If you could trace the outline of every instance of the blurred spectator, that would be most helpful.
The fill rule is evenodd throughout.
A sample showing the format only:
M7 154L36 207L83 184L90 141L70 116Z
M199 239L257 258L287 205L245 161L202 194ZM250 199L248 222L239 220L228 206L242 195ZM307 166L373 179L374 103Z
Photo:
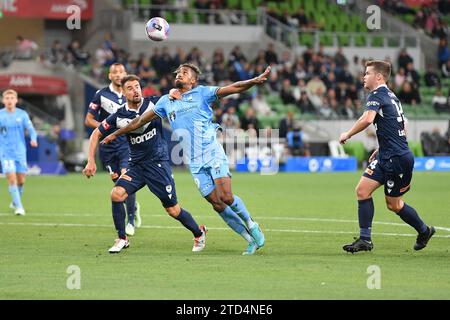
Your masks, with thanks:
M234 106L232 106L227 109L226 113L222 116L222 125L223 129L236 129L240 128L239 118L238 117L236 113L236 110Z
M297 103L298 107L302 113L306 113L315 114L316 112L316 110L313 105L309 99L306 91L303 91L300 97L300 99Z
M398 58L398 66L399 68L403 68L405 71L407 68L407 64L414 61L413 60L412 57L408 54L405 48L402 48L400 52Z
M442 76L446 78L450 78L450 59L448 59L446 63L443 64L441 69L442 75Z
M334 60L336 64L339 68L343 68L344 66L348 64L348 60L347 59L343 53L342 49L343 48L339 47L334 57Z
M65 58L66 53L64 49L63 49L59 40L54 40L51 47L49 54L49 61L53 64L57 64L63 62Z
M69 45L67 49L68 51L68 62L69 64L74 66L83 65L87 65L89 62L90 54L81 50L79 42L77 40L73 40Z
M240 125L241 123L241 128L246 131L250 129L252 129L256 130L257 137L259 134L259 128L260 128L258 120L256 116L255 111L253 108L249 107L245 112L245 115L241 118Z
M442 69L442 65L446 63L450 58L450 54L449 49L447 44L447 40L443 38L442 37L439 41L438 52L438 57L439 69Z
M433 38L441 39L444 38L448 38L448 32L444 24L441 20L438 20L437 23L432 30L431 34Z
M272 114L273 113L265 97L259 89L256 96L251 100L251 107L255 110L258 115L262 115L267 116Z
M29 59L33 59L35 56L39 47L38 46L34 41L27 39L25 39L20 35L16 37L16 43L15 58L18 59L22 59L26 60Z
M282 83L282 87L280 93L280 97L283 102L283 104L293 104L296 102L294 97L293 92L289 79L284 79Z
M169 84L168 78L164 77L160 79L160 85L159 89L161 93L161 95L164 95L169 93L170 89L172 89L173 85Z
M415 87L419 87L420 80L420 76L416 70L415 70L412 62L411 62L407 64L407 67L405 71L406 78L409 82L413 83Z
M285 118L281 119L281 120L279 124L279 132L280 138L286 138L288 132L293 130L294 126L294 116L293 112L289 111L286 116Z
M406 80L405 69L402 67L400 67L396 75L395 76L394 80L395 88L401 88L403 84Z
M354 119L356 118L356 114L355 112L353 103L351 98L349 97L345 99L345 102L343 106L340 111L340 115L345 119Z
M441 112L450 112L450 107L447 100L447 97L444 96L441 89L439 88L437 88L432 100L432 103L435 110L440 113Z
M421 140L423 149L425 156L438 156L447 155L449 152L448 143L448 139L441 134L439 128L434 128L431 133L429 132L421 132Z
M424 75L424 81L426 86L428 87L432 87L436 86L440 84L440 80L438 75L435 71L430 65L427 69L426 73Z
M288 148L292 156L309 156L311 155L307 144L304 144L303 140L303 136L302 129L300 126L294 126L293 130L288 132L287 135L287 142Z
M415 88L407 81L405 81L402 86L400 91L397 96L400 101L405 104L410 104L414 105L419 104L421 103L421 99L419 93L419 91Z
M265 52L265 56L266 64L270 65L273 64L278 64L278 56L276 52L275 51L274 44L269 42L267 50Z
M149 81L144 88L143 87L142 93L144 97L155 96L161 96L161 92L157 89L151 81Z

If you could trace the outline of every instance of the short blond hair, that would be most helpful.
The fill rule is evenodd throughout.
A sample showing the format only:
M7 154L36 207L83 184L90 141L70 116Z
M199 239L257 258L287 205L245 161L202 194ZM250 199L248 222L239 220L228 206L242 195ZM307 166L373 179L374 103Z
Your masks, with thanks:
M3 99L6 95L11 94L15 96L17 98L18 98L18 94L15 90L11 89L8 89L2 93L2 95Z

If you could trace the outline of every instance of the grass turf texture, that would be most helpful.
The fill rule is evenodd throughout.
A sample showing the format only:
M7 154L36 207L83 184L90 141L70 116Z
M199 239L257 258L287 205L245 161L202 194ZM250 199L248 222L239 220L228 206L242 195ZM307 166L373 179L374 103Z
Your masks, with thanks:
M116 255L109 254L107 250L112 246L115 234L111 216L109 195L112 185L107 174L100 174L88 181L81 174L58 177L28 177L23 201L28 214L24 217L14 216L8 207L10 200L5 179L0 179L0 227L2 254L0 261L0 299L363 299L448 299L450 295L449 242L450 230L439 230L424 250L416 252L412 249L415 239L415 231L386 209L382 187L375 194L375 223L373 227L374 251L349 254L342 251L342 245L350 242L358 235L357 210L354 188L359 179L360 173L294 174L280 174L272 176L262 176L254 174L233 174L233 191L243 199L253 216L260 224L266 235L266 245L253 256L240 256L246 245L241 237L232 232L199 194L189 173L176 171L175 176L179 201L201 224L206 224L209 229L206 250L196 254L192 252L192 235L177 221L167 216L156 197L145 188L138 192L138 200L141 204L142 226L131 239L130 248ZM405 201L416 208L427 224L450 228L450 173L415 172L412 189L405 197ZM66 269L71 265L79 266L81 273L81 290L67 290L66 282L70 275ZM381 272L381 289L368 290L367 283L370 274L366 271L370 265L379 265Z

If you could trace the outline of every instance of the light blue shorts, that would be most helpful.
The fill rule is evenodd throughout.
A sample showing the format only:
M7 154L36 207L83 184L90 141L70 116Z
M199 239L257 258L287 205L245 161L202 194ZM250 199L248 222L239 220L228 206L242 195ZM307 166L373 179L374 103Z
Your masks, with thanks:
M4 174L17 173L25 174L28 170L27 163L24 159L20 160L2 159L1 161L2 171Z
M199 171L195 173L191 172L198 189L203 197L208 196L215 188L215 184L214 180L219 178L228 177L232 176L229 169L228 162L225 158L221 160L216 160L202 167Z

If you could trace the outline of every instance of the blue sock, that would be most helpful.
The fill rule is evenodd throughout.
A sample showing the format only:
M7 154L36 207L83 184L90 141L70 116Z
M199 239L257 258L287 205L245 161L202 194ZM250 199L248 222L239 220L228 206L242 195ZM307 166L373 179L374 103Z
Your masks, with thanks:
M125 216L126 218L125 208L123 202L116 202L112 201L112 212L114 224L118 234L119 238L124 239L126 238L125 225Z
M198 225L190 213L185 210L181 208L181 211L176 220L180 221L183 225L185 227L192 232L195 237L198 237L202 235L202 231L200 229Z
M130 195L129 195L125 201L126 205L128 221L128 223L132 224L134 227L134 223L136 204L136 194L134 193Z
M16 208L23 209L23 207L21 201L20 193L17 185L13 185L8 187L8 189L12 199L13 203Z
M410 225L411 226L419 233L423 233L427 231L427 227L426 225L421 219L415 209L404 203L404 205L402 209L397 213L403 221Z
M249 243L253 241L253 240L242 220L239 217L228 205L225 210L219 214L226 223L227 223L229 227L244 238Z
M374 209L373 198L362 200L358 200L358 217L360 229L360 238L364 240L371 241L371 228L374 215Z
M238 215L247 225L247 227L251 229L253 227L254 223L244 203L241 198L240 199L237 195L233 195L234 199L234 201L230 206L233 211L238 214Z

